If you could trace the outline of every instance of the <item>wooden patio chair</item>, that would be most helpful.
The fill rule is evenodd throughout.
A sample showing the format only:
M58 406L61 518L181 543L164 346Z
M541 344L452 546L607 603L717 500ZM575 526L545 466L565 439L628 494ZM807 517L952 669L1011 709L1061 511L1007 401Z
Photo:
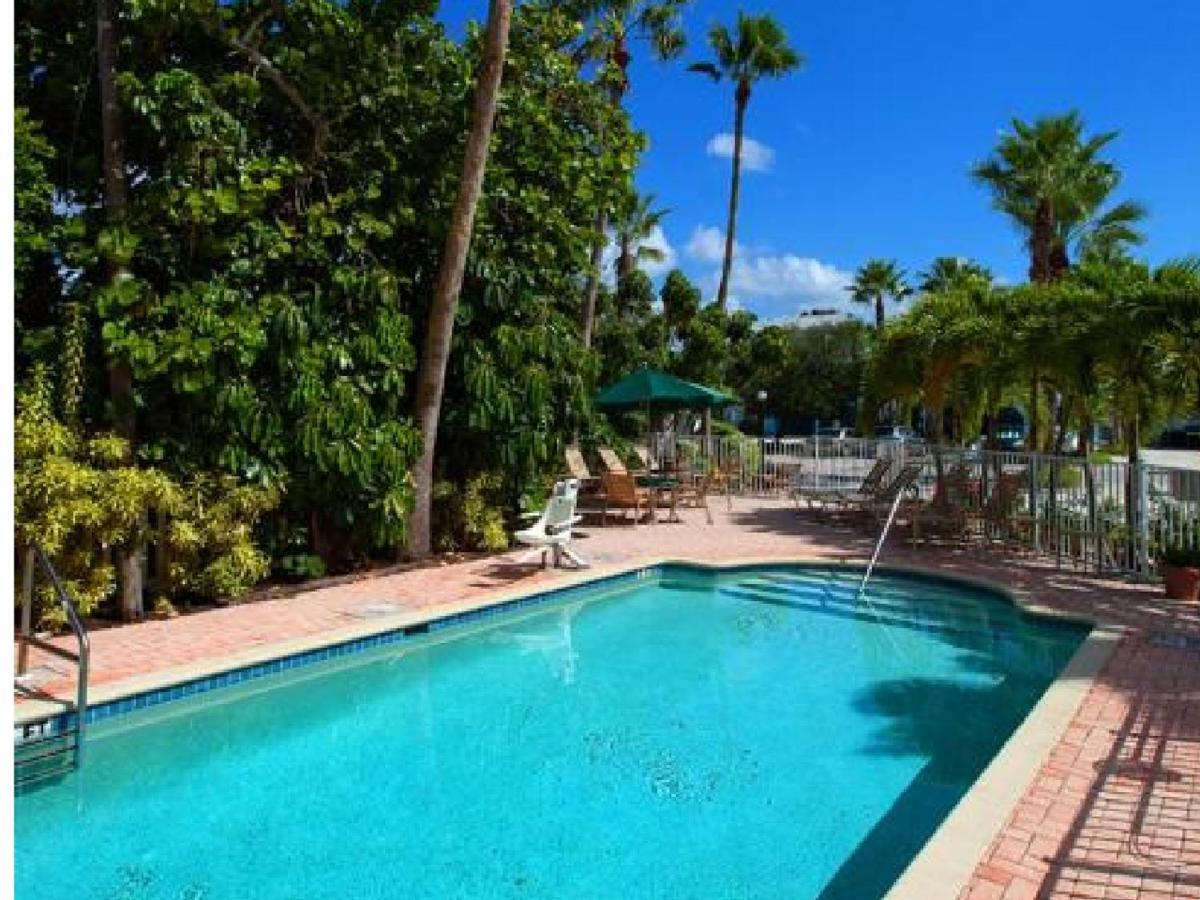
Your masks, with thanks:
M638 525L643 512L648 514L651 525L655 522L655 503L654 492L649 489L639 487L634 476L626 472L619 473L608 471L601 476L602 524L607 526L609 511L621 511L623 516L626 510L634 510L634 526Z
M688 473L676 471L677 486L673 490L674 501L679 505L703 508L708 525L714 524L712 514L707 501L707 496L711 489L713 481L713 473L707 473L694 478Z

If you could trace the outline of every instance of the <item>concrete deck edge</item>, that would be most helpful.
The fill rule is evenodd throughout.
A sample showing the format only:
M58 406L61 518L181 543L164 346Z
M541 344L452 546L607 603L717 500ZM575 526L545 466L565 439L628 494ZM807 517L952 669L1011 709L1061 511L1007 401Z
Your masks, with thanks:
M974 873L1052 751L1074 719L1079 708L1114 651L1125 630L1096 625L1069 662L987 767L910 863L887 894L885 900L956 900L970 883Z

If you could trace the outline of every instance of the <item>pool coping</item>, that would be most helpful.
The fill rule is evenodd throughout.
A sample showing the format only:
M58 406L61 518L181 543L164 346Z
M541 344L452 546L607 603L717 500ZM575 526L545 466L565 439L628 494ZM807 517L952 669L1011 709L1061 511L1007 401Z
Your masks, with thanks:
M881 563L875 571L925 576L979 588L1000 596L1028 615L1085 625L1091 629L1069 662L887 892L887 900L956 900L970 882L973 872L1023 796L1026 789L1068 727L1080 705L1126 629L1101 624L1095 617L1056 609L1037 602L1034 594L986 577L941 571L937 566L905 563ZM640 578L650 572L674 565L720 571L766 566L809 565L861 570L865 561L855 556L742 557L717 561L675 557L653 558L580 570L547 582L366 619L344 628L261 644L239 651L98 686L92 690L88 710L129 702L128 707L111 713L118 716L152 704L135 705L138 698L167 693L151 705L169 703L201 692L187 687L216 679L202 691L216 690L288 668L282 663L317 654L309 663L352 654L404 639L410 630L437 623L454 626L503 611L498 608L550 602L559 594L629 577ZM71 715L70 704L49 700L28 700L15 707L14 726L18 731ZM254 671L242 680L231 676Z

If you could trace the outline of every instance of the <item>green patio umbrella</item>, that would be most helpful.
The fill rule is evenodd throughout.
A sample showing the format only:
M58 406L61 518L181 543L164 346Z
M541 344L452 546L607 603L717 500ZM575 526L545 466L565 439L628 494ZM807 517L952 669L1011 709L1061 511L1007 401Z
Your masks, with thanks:
M604 389L595 398L596 405L611 410L668 409L692 408L697 409L709 409L736 402L734 398L717 390L680 379L667 373L647 367L643 367Z
M690 382L648 367L643 367L604 389L595 399L596 405L611 410L644 410L649 414L651 410L686 409L704 409L705 455L711 453L711 410L736 402L735 398L716 389Z

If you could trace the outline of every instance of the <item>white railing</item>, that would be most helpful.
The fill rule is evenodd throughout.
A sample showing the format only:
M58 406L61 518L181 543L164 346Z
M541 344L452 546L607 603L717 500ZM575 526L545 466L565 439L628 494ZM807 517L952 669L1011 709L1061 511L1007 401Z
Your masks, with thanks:
M890 456L900 463L917 460L924 464L917 488L921 499L932 500L938 490L938 473L961 469L971 487L969 502L984 508L1001 475L1022 474L1022 488L1014 499L1009 532L997 537L1070 564L1106 571L1153 574L1161 549L1174 546L1200 547L1200 469L1121 461L1088 461L1076 456L982 451L958 447L929 447L922 443L806 437L758 438L743 436L697 437L662 433L651 436L651 457L659 467L717 468L724 473L733 492L745 495L784 495L796 487L856 489L878 456Z

